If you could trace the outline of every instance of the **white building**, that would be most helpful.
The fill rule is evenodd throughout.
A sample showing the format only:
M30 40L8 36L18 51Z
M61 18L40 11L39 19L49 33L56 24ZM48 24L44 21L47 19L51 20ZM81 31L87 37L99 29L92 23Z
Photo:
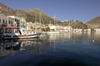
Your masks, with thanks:
M10 15L6 17L10 20L13 20L13 24L15 25L12 26L17 26L19 29L20 25L20 18L16 16L12 15Z
M56 28L53 24L53 26L50 26L50 30L56 30Z
M12 15L8 16L7 16L10 20L12 17L14 21L13 22L14 26L17 26L19 28L26 28L26 20L23 18L22 18Z
M68 32L72 31L72 27L70 26L65 26L64 28L63 26L63 30Z
M0 33L4 32L3 31L3 29L2 28L7 26L8 22L8 21L7 17L3 14L0 14Z
M31 30L33 27L33 23L31 22L26 22L26 28L27 30Z
M7 26L8 19L7 18L4 14L0 14L0 26L1 24L0 28L1 26L4 27L2 26Z
M96 28L94 29L96 33L99 32L100 32L100 28Z
M20 28L26 28L26 20L24 18L20 18Z

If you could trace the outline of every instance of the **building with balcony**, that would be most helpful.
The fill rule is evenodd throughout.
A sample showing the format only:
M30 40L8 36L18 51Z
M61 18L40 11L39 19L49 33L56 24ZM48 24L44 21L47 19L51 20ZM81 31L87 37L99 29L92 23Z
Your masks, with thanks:
M13 26L11 25L16 26L19 28L20 28L20 18L14 15L10 15L6 17L9 19L9 26ZM11 23L12 22L14 23Z
M8 26L13 26L11 25L16 26L18 27L16 28L26 28L26 20L23 18L22 18L12 15L6 17L11 21L11 24ZM12 24L12 22L13 22L13 23Z

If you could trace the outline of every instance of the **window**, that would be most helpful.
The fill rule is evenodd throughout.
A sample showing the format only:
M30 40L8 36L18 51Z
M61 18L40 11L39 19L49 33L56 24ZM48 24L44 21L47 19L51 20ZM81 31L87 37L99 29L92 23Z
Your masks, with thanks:
M10 25L10 21L9 19L9 23Z
M6 19L6 23L7 25L7 21Z
M4 20L3 18L3 25L5 21Z

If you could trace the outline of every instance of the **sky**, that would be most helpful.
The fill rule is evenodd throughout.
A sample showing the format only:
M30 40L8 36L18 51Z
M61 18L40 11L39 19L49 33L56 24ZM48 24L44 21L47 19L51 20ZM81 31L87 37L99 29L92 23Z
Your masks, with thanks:
M41 10L45 12L48 16L53 17L54 17L55 14L55 16L59 21L72 20L78 20L83 22L87 22L92 19L96 17L100 16L100 0L0 0L0 4L1 3L9 7L10 7L10 8L15 10L16 9L24 10L28 9L32 9L36 8Z

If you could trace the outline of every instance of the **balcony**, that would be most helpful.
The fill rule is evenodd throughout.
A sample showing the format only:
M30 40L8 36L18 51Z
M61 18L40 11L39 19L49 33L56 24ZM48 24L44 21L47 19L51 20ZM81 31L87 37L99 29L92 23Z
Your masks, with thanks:
M7 24L2 23L2 26L7 26Z

